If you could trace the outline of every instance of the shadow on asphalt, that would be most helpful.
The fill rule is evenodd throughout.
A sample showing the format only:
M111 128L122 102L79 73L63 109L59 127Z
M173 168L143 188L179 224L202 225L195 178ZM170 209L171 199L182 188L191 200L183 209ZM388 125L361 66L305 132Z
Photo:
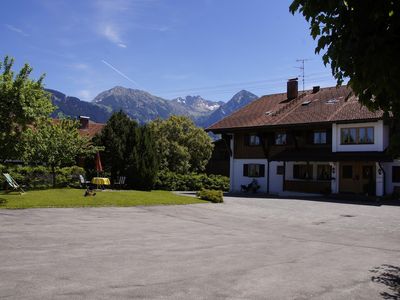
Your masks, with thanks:
M391 206L400 206L400 200L383 199L372 197L368 197L360 195L344 194L338 195L316 196L284 196L272 195L257 193L224 193L224 196L235 198L246 198L275 199L286 199L308 201L325 202L343 204L367 205L370 206L380 206L384 205Z
M384 292L380 293L383 299L400 300L400 267L395 266L391 265L384 264L380 266L373 268L370 272L377 274L371 277L371 281L377 283L385 285L391 292Z

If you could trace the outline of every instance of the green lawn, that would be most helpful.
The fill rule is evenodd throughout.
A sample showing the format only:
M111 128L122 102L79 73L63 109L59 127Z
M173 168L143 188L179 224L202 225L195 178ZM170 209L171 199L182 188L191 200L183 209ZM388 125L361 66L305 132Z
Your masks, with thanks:
M54 189L33 191L29 191L22 195L13 192L8 194L0 191L0 209L3 208L15 209L20 208L68 207L91 207L114 206L161 205L172 205L183 204L204 203L208 202L196 198L176 195L168 191L153 191L149 192L137 191L98 191L95 197L84 197L84 189L73 189L67 188L65 189Z

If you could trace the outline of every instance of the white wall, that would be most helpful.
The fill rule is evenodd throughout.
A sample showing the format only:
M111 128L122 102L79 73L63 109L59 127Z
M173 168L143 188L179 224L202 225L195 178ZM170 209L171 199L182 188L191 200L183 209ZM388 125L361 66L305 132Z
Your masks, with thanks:
M344 124L336 124L336 123L332 125L332 152L346 152L363 151L384 151L387 147L389 143L389 130L387 126L383 124L382 120L375 122L356 123ZM342 128L356 128L359 127L374 127L374 144L346 145L342 145L341 142L341 136L340 136Z
M395 186L399 186L400 188L400 183L393 183L392 180L392 166L400 166L400 160L395 160L394 162L384 163L380 164L382 165L385 172L386 180L386 194L391 194L393 191Z
M330 164L332 168L332 172L331 177L332 175L331 186L331 191L333 194L338 193L339 193L339 177L340 175L339 170L340 172L339 163L337 162L332 162Z
M248 185L254 179L251 177L243 176L243 164L264 164L265 168L265 173L264 177L257 177L255 178L260 186L259 192L267 193L267 159L233 159L233 173L231 176L231 191L236 192L240 192L241 189L241 185Z
M374 163L376 164L375 168L376 172L376 196L383 196L384 194L384 173L381 169L379 163ZM381 164L382 166L383 168L383 164ZM390 180L391 182L391 178L390 176ZM389 179L388 177L387 179Z
M274 161L270 162L270 194L277 194L282 192L283 190L283 175L278 175L277 172L277 167L279 166L283 166L283 162L279 162Z

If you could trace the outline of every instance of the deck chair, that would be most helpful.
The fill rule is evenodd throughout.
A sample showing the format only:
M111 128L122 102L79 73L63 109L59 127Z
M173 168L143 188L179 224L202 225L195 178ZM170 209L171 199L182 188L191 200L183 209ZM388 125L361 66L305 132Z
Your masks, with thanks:
M20 191L20 194L24 194L25 192L22 188L12 177L9 173L3 173L4 178L5 177L8 184L12 189L16 191Z
M91 182L86 180L83 175L80 174L79 177L80 184L82 188L88 188L89 185L90 187Z
M116 180L115 179L113 186L114 184L115 189L117 187L123 188L125 185L126 177L124 176L118 176Z

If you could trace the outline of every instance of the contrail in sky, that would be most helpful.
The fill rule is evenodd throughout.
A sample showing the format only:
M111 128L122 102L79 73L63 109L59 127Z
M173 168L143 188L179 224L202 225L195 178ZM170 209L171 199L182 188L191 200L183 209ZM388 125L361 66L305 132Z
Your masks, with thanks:
M122 72L106 61L105 60L101 60L104 64L116 72L127 80L134 84L138 87L139 87L139 84L130 78Z

